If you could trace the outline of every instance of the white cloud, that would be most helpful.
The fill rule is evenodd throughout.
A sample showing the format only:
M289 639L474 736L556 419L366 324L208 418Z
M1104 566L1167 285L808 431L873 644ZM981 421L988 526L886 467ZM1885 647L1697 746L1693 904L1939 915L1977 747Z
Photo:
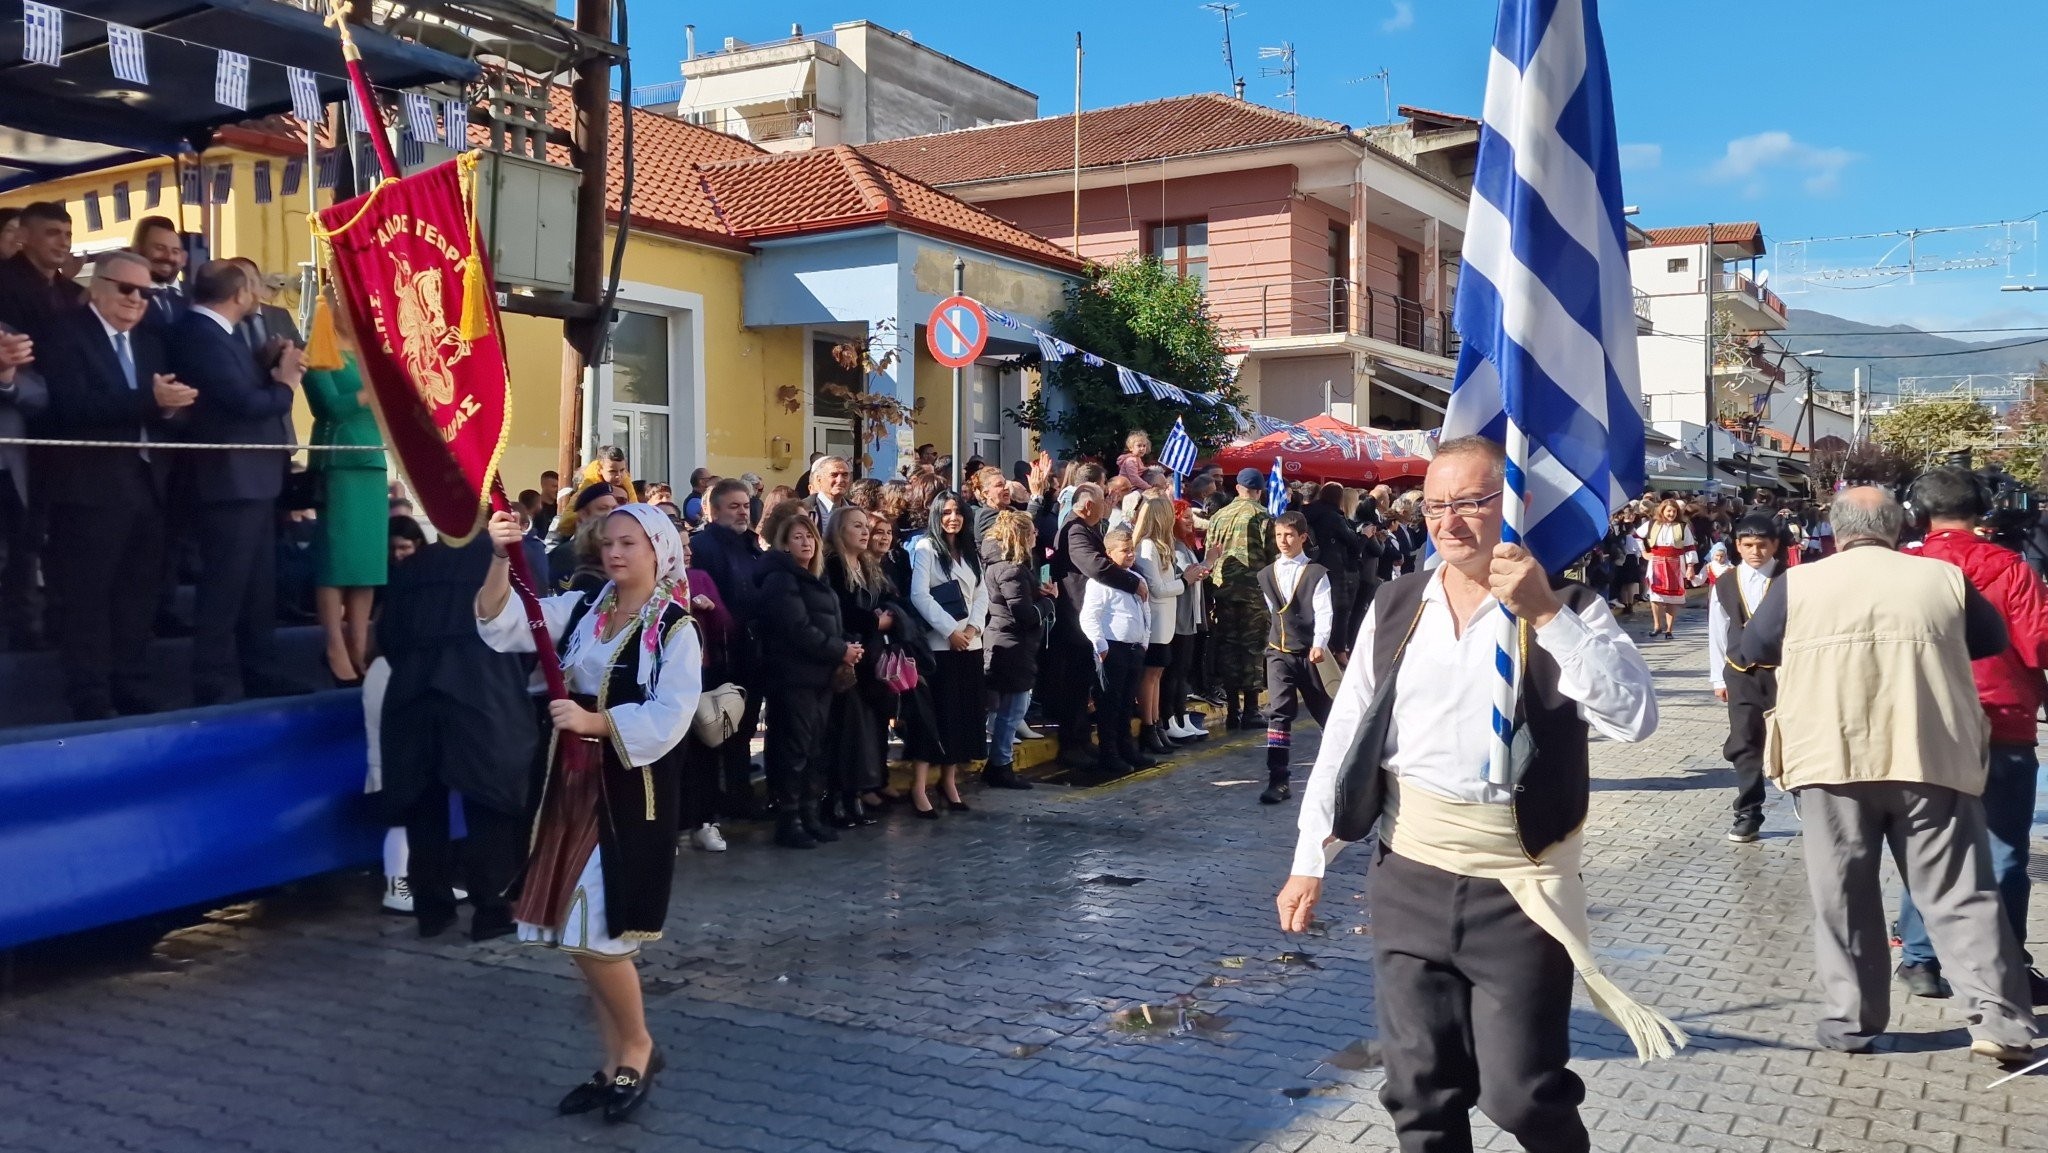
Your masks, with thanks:
M1661 167L1662 149L1660 144L1622 144L1619 148L1619 163L1623 171L1646 171Z
M1393 0L1394 14L1381 24L1381 32L1388 33L1402 31L1412 27L1416 21L1413 0Z
M1764 194L1773 174L1788 174L1800 179L1802 188L1811 196L1827 196L1839 191L1842 171L1858 157L1846 149L1821 147L1797 140L1788 132L1772 130L1729 141L1722 158L1715 163L1709 174L1718 181L1741 184L1745 195L1754 198Z

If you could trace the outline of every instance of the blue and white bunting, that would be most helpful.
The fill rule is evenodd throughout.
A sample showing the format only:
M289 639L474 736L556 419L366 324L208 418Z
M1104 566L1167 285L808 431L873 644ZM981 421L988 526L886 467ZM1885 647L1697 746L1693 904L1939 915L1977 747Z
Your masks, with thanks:
M422 142L408 130L400 133L398 156L401 169L407 171L418 169L425 164L425 148Z
M1276 455L1274 462L1267 478L1267 509L1270 516L1277 517L1288 510L1290 502L1283 469L1282 457Z
M469 105L465 100L457 98L445 101L443 110L447 146L457 151L466 151L469 146Z
M154 170L147 173L145 179L145 208L152 209L159 207L161 202L163 180L161 171Z
M419 93L408 92L403 95L403 104L408 128L416 141L422 143L441 143L441 132L434 101Z
M145 46L142 31L130 26L110 22L106 25L111 66L114 74L119 79L142 87L149 84Z
M1121 391L1127 395L1144 395L1146 390L1137 373L1123 365L1115 365L1115 371Z
M324 121L325 111L314 73L306 69L287 66L286 73L295 117L308 126L316 125Z
M249 56L219 48L217 52L214 98L216 104L247 111L250 71Z
M279 194L288 198L298 195L303 183L305 166L305 157L295 156L286 160L282 173Z
M1065 359L1071 346L1049 333L1037 330L1033 330L1035 340L1039 347L1043 358L1048 363L1059 362Z
M63 11L48 4L27 0L24 4L23 27L23 58L24 62L56 67L60 66L63 52Z
M253 163L252 176L254 200L256 204L267 204L273 201L272 167L268 160L260 160Z
M362 106L352 83L348 89L348 124L350 132L363 133L369 131L370 122L366 111Z
M1480 434L1506 447L1503 540L1523 543L1550 572L1560 571L1605 535L1612 511L1642 492L1644 461L1636 334L1612 93L1595 0L1503 0L1496 25L1454 319L1463 342L1441 437ZM1493 627L1498 675L1492 687L1494 737L1484 779L1499 788L1514 784L1510 760L1521 674L1516 621L1503 610Z
M1158 460L1161 465L1179 476L1185 476L1191 473L1197 460L1198 450L1194 441L1187 431L1181 418L1177 418L1159 454Z
M318 187L322 189L335 189L339 181L339 153L333 149L326 149L319 152L316 178Z

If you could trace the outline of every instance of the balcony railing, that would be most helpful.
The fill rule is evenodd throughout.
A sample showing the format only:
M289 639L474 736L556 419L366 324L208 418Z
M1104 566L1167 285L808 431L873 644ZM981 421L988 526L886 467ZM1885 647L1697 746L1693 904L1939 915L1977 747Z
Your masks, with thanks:
M1782 301L1773 291L1738 272L1726 272L1722 274L1720 289L1722 293L1738 295L1748 299L1759 307L1781 318L1785 316L1786 310Z
M1369 337L1428 354L1454 359L1459 344L1448 311L1430 309L1416 301L1379 290L1366 290L1358 300L1358 316L1351 315L1357 285L1344 277L1211 285L1207 293L1211 312L1224 332L1251 339L1352 334Z
M768 142L811 137L814 133L816 109L801 109L791 111L741 117L727 112L721 130L742 139L757 142Z
M1652 319L1651 296L1645 291L1637 287L1633 292L1633 301L1634 313L1638 319L1647 322Z

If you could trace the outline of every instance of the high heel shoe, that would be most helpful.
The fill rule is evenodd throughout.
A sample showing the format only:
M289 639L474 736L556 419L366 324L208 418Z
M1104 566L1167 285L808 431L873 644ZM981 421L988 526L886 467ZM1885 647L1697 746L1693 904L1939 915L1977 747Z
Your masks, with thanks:
M929 798L920 793L912 792L909 797L915 817L927 820L939 820L939 813L936 807L930 805ZM919 807L917 802L921 800L926 802L926 807Z
M967 812L971 811L970 806L963 800L949 800L945 803L948 810L954 812Z

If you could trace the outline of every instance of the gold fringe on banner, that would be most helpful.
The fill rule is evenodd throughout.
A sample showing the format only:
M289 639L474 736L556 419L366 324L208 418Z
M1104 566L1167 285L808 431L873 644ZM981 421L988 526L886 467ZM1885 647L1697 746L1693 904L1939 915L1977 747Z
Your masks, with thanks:
M490 334L490 308L492 288L484 275L476 192L476 170L480 155L474 151L467 151L457 157L459 182L471 248L463 263L463 301L459 316L458 333L464 340L477 341Z

